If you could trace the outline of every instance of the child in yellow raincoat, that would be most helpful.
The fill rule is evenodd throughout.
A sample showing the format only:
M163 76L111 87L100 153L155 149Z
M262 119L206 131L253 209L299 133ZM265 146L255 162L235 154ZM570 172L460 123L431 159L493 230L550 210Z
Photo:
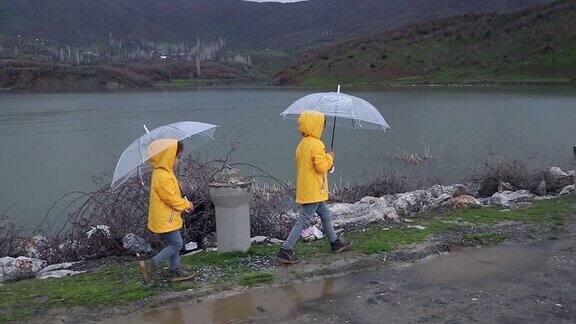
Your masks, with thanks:
M324 231L330 242L332 252L339 253L350 249L350 243L339 240L334 231L330 211L325 202L328 198L328 171L332 169L334 160L334 152L325 152L325 147L321 139L325 124L325 117L323 113L312 111L303 111L299 117L298 128L303 137L296 150L295 158L296 168L296 202L301 205L300 216L277 255L278 261L283 264L293 264L298 262L293 253L293 248L304 228L308 227L315 214L319 215L322 221Z
M183 225L182 212L189 212L194 207L188 200L182 197L178 181L173 170L179 159L183 145L174 139L161 139L150 144L149 149L151 155L156 152L149 161L153 168L150 192L150 197L148 223L148 229L159 235L166 247L151 259L140 262L139 266L144 282L148 283L157 270L159 265L166 259L170 259L170 281L179 281L191 279L193 275L180 267L180 259L179 252L183 245L180 229Z

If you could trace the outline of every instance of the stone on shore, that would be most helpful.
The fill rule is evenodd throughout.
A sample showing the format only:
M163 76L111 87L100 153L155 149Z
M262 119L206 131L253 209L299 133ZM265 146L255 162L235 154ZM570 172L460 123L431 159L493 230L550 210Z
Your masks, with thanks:
M285 241L276 238L272 238L267 236L256 236L251 238L251 243L254 244L281 244Z
M6 257L0 258L0 283L8 282L31 278L38 272L46 265L46 261L34 258L21 256L16 258L10 257Z
M534 200L534 195L527 190L519 190L514 192L510 191L498 192L493 195L490 199L490 204L494 205L498 205L506 207L510 207L511 203L525 202Z
M469 195L461 195L461 196L448 200L445 204L451 208L454 209L460 209L477 207L481 206L480 202L474 197L473 197Z
M560 192L559 195L561 196L570 195L574 194L575 190L575 185L567 185L569 186L565 186Z
M535 194L539 196L545 196L547 192L546 183L546 181L545 180L541 180L538 185L534 191Z
M109 238L110 236L110 230L109 226L103 225L96 225L86 232L87 238L91 238L99 235L103 235L105 237Z
M148 253L152 251L152 249L151 245L142 238L132 233L129 233L124 236L122 241L123 243L123 247L131 252L136 253Z
M58 278L84 273L86 271L78 271L70 270L68 269L79 262L66 262L68 263L63 263L50 265L44 268L37 272L35 276L37 279Z

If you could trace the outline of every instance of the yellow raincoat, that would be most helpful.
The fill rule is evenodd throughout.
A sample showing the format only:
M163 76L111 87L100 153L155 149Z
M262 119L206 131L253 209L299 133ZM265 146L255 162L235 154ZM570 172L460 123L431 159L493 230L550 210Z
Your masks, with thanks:
M191 203L182 197L178 181L173 171L177 150L177 141L174 139L163 139L152 142L148 148L150 152L155 152L159 151L158 147L169 145L166 149L151 157L149 161L153 168L151 184L148 223L148 228L155 233L165 233L180 229L183 223L181 215L182 211L191 208Z
M333 159L332 155L326 153L324 143L320 140L325 124L325 117L323 113L311 111L303 111L299 117L298 126L301 133L304 137L300 142L296 150L295 158L296 166L296 203L303 204L315 203L328 200L328 180L327 173L332 167L333 163Z

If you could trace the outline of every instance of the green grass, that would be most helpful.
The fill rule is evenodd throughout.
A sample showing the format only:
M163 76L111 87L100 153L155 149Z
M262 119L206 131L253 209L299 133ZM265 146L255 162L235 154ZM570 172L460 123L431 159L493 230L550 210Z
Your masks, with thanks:
M482 233L478 234L464 234L464 246L487 246L496 245L501 243L506 240L506 236L496 233Z
M239 278L238 283L244 286L248 286L249 287L273 282L274 278L273 274L266 272L252 272L244 275Z
M139 276L134 267L126 269L119 266L112 266L99 269L91 273L58 279L32 280L27 280L5 285L0 287L0 317L10 320L21 320L29 317L39 311L59 307L114 305L140 300L153 295L155 291L154 287L147 287L142 285Z
M160 278L147 286L142 285L135 262L123 265L110 265L85 274L58 279L34 280L25 280L0 286L0 322L11 320L24 320L54 308L93 307L112 305L118 306L170 291L195 291L203 286L190 282L171 284ZM534 202L528 209L503 211L498 208L469 209L424 215L417 219L419 224L427 227L422 230L399 227L391 227L386 230L374 227L347 233L344 238L354 242L352 253L372 254L391 251L404 245L421 242L432 235L454 230L463 226L499 224L504 221L518 221L551 228L551 239L558 237L554 234L565 226L566 216L576 211L576 199L572 197ZM278 246L255 245L248 253L233 253L219 254L215 252L204 252L182 258L182 264L201 273L205 267L214 267L219 269L222 275L208 284L218 284L224 289L238 285L249 287L275 282L273 274L266 272L255 272L244 265L243 259L249 256L272 256L277 252ZM295 248L295 253L301 260L331 258L329 246L325 240L310 242L299 242ZM465 245L473 246L498 244L505 240L503 236L491 232L465 235Z

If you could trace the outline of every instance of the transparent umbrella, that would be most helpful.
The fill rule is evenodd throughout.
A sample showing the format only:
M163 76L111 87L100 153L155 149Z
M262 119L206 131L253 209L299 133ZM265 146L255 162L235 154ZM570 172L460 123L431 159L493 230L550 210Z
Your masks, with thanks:
M317 93L311 94L297 100L284 111L280 114L285 118L297 118L304 110L318 111L323 113L328 117L333 117L332 123L333 125L331 147L332 149L334 145L334 140L335 128L341 126L356 129L361 129L386 130L389 126L381 114L372 104L361 98L345 94L340 92L340 85L337 92L321 93Z
M213 139L214 132L218 126L206 123L187 121L189 122L180 122L162 126L149 132L145 125L146 134L137 139L124 150L117 163L111 185L112 190L117 188L132 176L142 169L148 167L147 160L168 147L168 141L165 146L159 145L149 148L149 145L153 142L160 139L174 139L178 141L186 140L186 146L187 150L192 150L196 149L203 144Z

